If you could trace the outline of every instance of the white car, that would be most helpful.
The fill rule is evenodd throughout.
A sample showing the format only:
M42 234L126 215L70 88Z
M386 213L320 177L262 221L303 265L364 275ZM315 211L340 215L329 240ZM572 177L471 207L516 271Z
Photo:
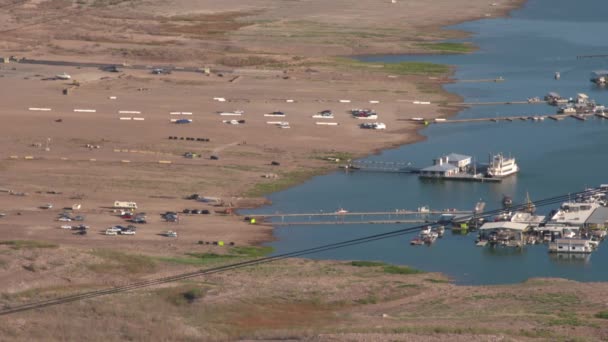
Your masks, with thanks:
M63 229L67 229L71 230L72 228L72 226L68 225L61 225L60 228Z
M117 235L117 232L113 230L108 229L105 231L105 235L109 235L112 236Z
M72 220L70 218L66 217L61 217L57 220L63 222L71 222Z
M177 237L177 232L171 231L166 231L168 232L164 232L163 235L167 237Z
M135 231L129 230L124 230L126 231L122 231L121 230L120 235L135 235L136 233Z

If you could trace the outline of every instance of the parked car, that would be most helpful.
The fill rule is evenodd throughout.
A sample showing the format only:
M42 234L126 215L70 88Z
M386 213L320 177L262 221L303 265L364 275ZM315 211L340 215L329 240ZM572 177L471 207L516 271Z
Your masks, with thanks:
M202 210L198 210L196 209L191 211L193 212L191 213L196 214L202 214Z
M163 233L161 234L167 237L177 237L177 233L173 231L168 231Z
M205 209L201 210L200 209L200 214L204 214L206 215L210 214L210 211Z
M182 213L187 214L191 213L191 210L189 209L184 209L182 212Z
M145 224L147 223L146 219L145 219L141 217L136 217L132 219L131 222L138 224Z
M111 230L112 229L107 229L104 234L107 235L113 236L118 234L117 231Z
M131 230L124 230L120 232L120 235L135 235L136 233L135 231Z
M58 221L64 222L68 222L72 221L72 219L68 217L62 217L58 218Z
M54 206L50 203L48 203L39 207L42 209L52 209L53 207Z
M80 215L76 216L72 219L75 221L84 221L85 217Z

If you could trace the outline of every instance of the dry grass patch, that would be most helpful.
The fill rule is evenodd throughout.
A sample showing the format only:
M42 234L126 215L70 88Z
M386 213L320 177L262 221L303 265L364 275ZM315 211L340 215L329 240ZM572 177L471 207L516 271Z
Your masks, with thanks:
M162 32L166 34L179 35L187 35L193 38L212 37L216 38L230 32L235 31L251 24L244 21L238 21L238 19L244 16L250 15L252 13L236 12L224 12L226 13L206 14L199 14L175 16L164 19L160 27Z
M16 250L25 249L51 248L57 248L59 245L43 241L29 240L9 240L7 241L0 241L0 245L4 245L8 246L12 249Z
M141 274L150 273L156 270L157 266L155 261L152 257L141 255L128 254L123 252L106 249L96 249L91 254L102 259L102 262L88 265L88 268L92 271L98 273L104 273L128 275L133 274Z

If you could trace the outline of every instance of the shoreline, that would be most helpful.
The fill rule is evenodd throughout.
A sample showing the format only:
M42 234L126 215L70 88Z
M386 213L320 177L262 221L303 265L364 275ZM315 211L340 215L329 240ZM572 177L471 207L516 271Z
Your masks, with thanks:
M363 159L373 155L377 155L382 153L387 150L397 149L404 146L426 141L429 138L420 132L426 127L422 126L411 131L408 128L403 131L414 135L402 141L383 146L377 147L368 153L356 157L355 159ZM455 71L452 66L448 66L452 69L446 76L446 80L439 83L435 84L440 90L440 95L445 102L461 102L465 99L458 94L447 91L444 86L456 82L453 78ZM378 53L358 55L342 56L344 58L355 59L367 56L386 56L407 55L411 56L426 55L440 55L457 54L459 53L437 52L439 53L425 52L416 52L400 53L396 52L386 53L378 52ZM501 15L490 17L493 19L511 17L511 12L522 8L529 0L513 0L510 7L502 11ZM438 112L449 118L457 115L466 108L448 108L444 106L439 106ZM467 22L485 19L491 19L484 16L471 16L469 19L452 22L439 26L442 30L446 30L450 26L458 25ZM270 239L268 240L259 242L256 246L264 246L278 240L275 236L275 229L280 228L272 225L269 221L268 225L272 227L272 230L268 232ZM461 39L470 37L475 33L455 30L449 30L463 35ZM312 178L327 175L340 170L330 170L326 172L322 171ZM302 182L291 185L278 191L283 191L302 185ZM261 204L252 209L259 209L273 204ZM478 47L473 45L474 50L463 54L470 54L475 53ZM305 182L311 180L306 178ZM274 192L264 196L272 195Z

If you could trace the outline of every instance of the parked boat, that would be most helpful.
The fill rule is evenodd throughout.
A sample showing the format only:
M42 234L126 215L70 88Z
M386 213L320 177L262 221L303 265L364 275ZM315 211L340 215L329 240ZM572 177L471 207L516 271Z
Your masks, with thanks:
M549 252L556 253L591 253L594 249L593 245L590 242L590 240L580 239L569 239L561 238L563 239L558 239L553 243L549 243Z
M490 163L487 170L487 175L490 177L506 177L516 173L520 170L516 163L515 158L508 158L504 157L501 153L491 156L490 157Z
M502 201L502 203L503 207L508 208L512 206L513 202L512 198L510 196L504 195Z
M432 229L432 232L437 234L438 239L439 238L442 238L445 232L445 227L443 226L439 226L437 227Z
M425 243L424 240L419 237L416 237L414 238L410 241L411 246L412 245L423 245Z

